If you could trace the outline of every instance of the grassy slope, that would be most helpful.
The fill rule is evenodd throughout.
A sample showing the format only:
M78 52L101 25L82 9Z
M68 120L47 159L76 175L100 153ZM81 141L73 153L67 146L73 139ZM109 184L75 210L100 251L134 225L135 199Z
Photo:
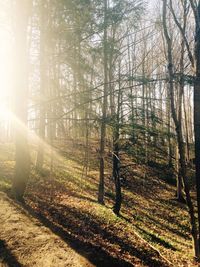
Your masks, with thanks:
M126 184L123 188L123 198L122 217L117 217L113 214L112 209L114 195L113 182L107 173L106 186L106 207L100 206L96 203L98 183L98 176L97 161L95 150L90 152L90 156L92 163L87 178L83 173L82 160L83 156L80 145L72 148L62 148L63 152L54 154L54 165L53 174L49 175L47 171L42 178L33 172L32 179L27 190L26 201L31 208L44 219L44 222L50 222L57 230L61 230L64 237L70 242L76 241L76 247L79 248L84 246L89 258L96 254L99 258L97 263L102 262L102 266L107 266L103 258L110 257L121 259L121 266L125 266L125 262L134 264L134 266L165 266L165 261L138 236L137 233L143 238L159 250L162 255L173 263L173 266L193 266L192 261L192 243L190 235L189 223L187 211L185 205L179 204L174 200L175 189L157 178L157 174L151 169L135 164L128 168L127 180ZM1 180L0 184L1 188L6 189L9 187L9 179L12 175L13 168L12 167L14 162L9 160L13 157L10 147L1 146L1 169L0 176ZM123 161L129 163L130 159L124 156ZM117 266L116 263L112 266Z

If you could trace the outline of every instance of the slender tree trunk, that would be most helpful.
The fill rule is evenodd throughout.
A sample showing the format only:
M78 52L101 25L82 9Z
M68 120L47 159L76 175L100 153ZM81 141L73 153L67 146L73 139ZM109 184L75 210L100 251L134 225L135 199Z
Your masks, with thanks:
M180 202L185 203L185 201L183 193L183 183L181 174L181 170L179 160L179 149L177 145L176 148L176 184L177 182L176 194L177 200Z
M189 162L190 159L190 146L189 137L188 122L188 113L186 109L185 94L183 91L183 107L184 111L185 127L185 133L186 139L187 151L186 155L187 153L187 158Z
M171 113L170 102L169 100L166 102L167 116L167 124L168 134L167 138L168 144L168 166L171 168L173 166L172 159L172 146L171 129L171 115L170 117ZM168 99L170 98L168 90L167 91L166 96Z
M200 18L200 2L199 0L197 12L196 31L196 37L195 42L196 40L196 49L195 53L196 57L196 79L194 89L194 124L195 144L195 155L196 175L196 180L197 198L198 214L198 218L199 234L200 232ZM199 250L200 248L200 237L199 239Z
M184 145L182 133L182 129L180 124L178 118L174 103L174 96L173 69L172 48L172 43L170 38L168 32L166 21L167 4L167 0L163 0L163 23L164 33L166 41L167 47L168 66L169 82L169 90L171 103L171 107L172 117L175 125L177 137L179 153L180 158L181 174L183 178L184 186L189 213L191 226L191 231L193 239L195 256L197 258L199 258L199 252L198 237L196 221L194 213L194 208L190 194L188 180L186 176L186 172L185 157Z
M104 204L104 170L105 166L104 160L105 148L106 128L107 105L107 97L108 77L108 65L107 46L107 4L108 6L107 0L104 0L104 39L103 37L104 45L104 83L103 102L103 106L101 127L100 146L100 171L99 182L98 197L98 201L100 204Z
M184 92L184 81L183 77L184 69L184 57L185 45L184 40L182 40L181 47L180 69L181 76L180 78L179 85L178 104L178 122L179 126L176 126L180 128L181 134L180 132L181 138L182 140L183 138L182 119L182 108ZM178 182L177 191L177 200L181 202L185 202L184 197L182 190L182 184L181 167L182 169L181 163L178 162L179 165L178 178L177 184ZM183 157L184 155L183 161L184 159L184 165L186 165L186 159L185 146L183 141L180 141L182 142L181 146L183 146L184 153ZM185 34L186 23L186 19L184 19L184 23L183 30ZM179 143L178 147L180 147L180 143ZM181 161L181 157L180 156L180 161ZM186 18L185 15L184 18ZM180 152L180 149L179 150Z
M120 79L121 74L120 72L121 66L119 63L119 88L117 104L117 112L115 117L116 119L114 123L113 136L113 176L115 183L115 194L116 192L115 199L115 203L113 209L114 213L117 215L119 215L121 207L122 201L121 185L120 176L120 167L119 148L119 143L120 131L119 133L120 128L119 126L120 121L120 116L121 96L121 84Z
M44 144L43 144L45 137L45 105L44 103L46 99L45 100L46 78L46 67L45 60L46 62L45 55L45 33L46 29L45 25L46 21L45 14L46 10L43 2L41 2L40 11L41 9L40 16L40 101L39 110L40 114L39 121L39 136L40 140L39 140L37 157L36 166L37 171L41 171L43 166L44 158Z

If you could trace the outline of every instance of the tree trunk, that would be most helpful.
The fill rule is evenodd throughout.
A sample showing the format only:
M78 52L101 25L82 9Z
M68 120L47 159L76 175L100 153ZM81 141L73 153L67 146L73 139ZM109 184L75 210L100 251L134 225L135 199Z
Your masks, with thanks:
M15 170L13 182L12 186L12 190L17 200L22 201L26 187L29 176L30 168L30 158L29 153L27 136L28 132L27 127L27 109L28 87L28 81L27 64L28 60L27 55L27 34L29 14L30 0L28 4L26 0L20 0L22 1L17 1L15 7L16 7L15 34L15 52L16 56L15 67L15 80L16 82L15 93L15 141L16 156Z
M45 33L46 29L45 25L46 21L45 16L45 10L44 3L41 3L40 11L40 103L39 110L40 114L39 121L39 136L40 140L39 141L37 158L36 165L36 170L41 171L43 166L44 158L44 146L43 142L45 137L45 106L44 102L45 100L46 78L45 49Z
M184 145L181 125L176 112L174 101L174 88L173 75L174 77L173 70L172 48L172 43L170 38L168 32L166 21L167 4L167 0L163 0L163 23L164 33L166 41L167 47L168 68L169 80L169 91L170 95L171 107L172 117L175 125L177 137L179 153L180 158L181 174L183 178L184 187L188 209L189 214L190 218L191 227L191 231L193 239L194 249L196 259L197 258L199 258L199 252L198 237L196 221L194 213L194 208L190 194L188 180L186 176L186 172L185 157Z
M100 204L104 204L104 170L105 166L104 160L105 148L106 128L107 105L107 97L108 77L108 68L107 70L108 65L107 46L107 0L104 0L104 39L103 37L104 43L104 83L103 102L103 106L101 127L100 146L100 171L99 182L98 197L98 201Z
M120 117L121 97L121 81L120 83L121 78L121 74L120 72L121 66L119 63L119 88L117 104L117 110L114 123L113 136L113 176L115 183L115 203L113 209L114 213L117 215L119 215L121 207L122 201L121 187L120 174L120 170L119 147L119 143L120 131L119 133L120 127L119 128L120 122Z
M196 175L196 180L197 198L198 214L199 232L200 234L200 27L199 23L200 9L200 3L199 1L197 13L198 12L197 18L198 17L196 24L196 40L195 38L196 44L196 72L196 80L194 88L194 124L195 144L195 155ZM199 240L199 250L200 248L200 238Z

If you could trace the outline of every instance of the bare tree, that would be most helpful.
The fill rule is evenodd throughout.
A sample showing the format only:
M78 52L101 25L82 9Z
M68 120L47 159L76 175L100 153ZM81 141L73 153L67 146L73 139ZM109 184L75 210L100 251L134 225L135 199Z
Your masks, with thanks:
M108 54L107 39L107 11L108 5L107 0L104 0L104 34L103 38L104 56L104 84L103 99L102 118L101 127L100 146L100 169L99 186L98 197L98 201L100 204L104 204L104 172L105 164L104 160L105 154L105 145L106 131L106 127L107 107L107 103L108 83L108 57L107 52Z
M186 174L186 170L185 149L183 139L183 138L180 114L177 117L177 112L175 108L174 99L174 80L173 82L174 76L173 65L172 46L172 42L168 32L167 24L166 20L167 12L167 0L163 0L163 25L164 33L166 41L167 49L168 68L169 82L169 88L172 117L175 125L177 137L178 147L180 159L181 170L181 174L183 178L185 194L186 194L186 198L189 211L191 226L192 234L194 245L195 257L198 258L199 256L199 250L198 237L196 221L194 213L194 209L192 201L190 194L188 180ZM179 103L179 107L180 109L180 105Z

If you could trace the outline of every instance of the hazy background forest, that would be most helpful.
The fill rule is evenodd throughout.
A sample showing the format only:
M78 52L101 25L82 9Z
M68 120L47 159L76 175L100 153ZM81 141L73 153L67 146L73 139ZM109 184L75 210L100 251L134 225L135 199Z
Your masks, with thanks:
M193 0L27 0L0 0L0 167L0 222L2 226L0 233L0 266L104 266L197 266L200 258L200 57L200 1Z

